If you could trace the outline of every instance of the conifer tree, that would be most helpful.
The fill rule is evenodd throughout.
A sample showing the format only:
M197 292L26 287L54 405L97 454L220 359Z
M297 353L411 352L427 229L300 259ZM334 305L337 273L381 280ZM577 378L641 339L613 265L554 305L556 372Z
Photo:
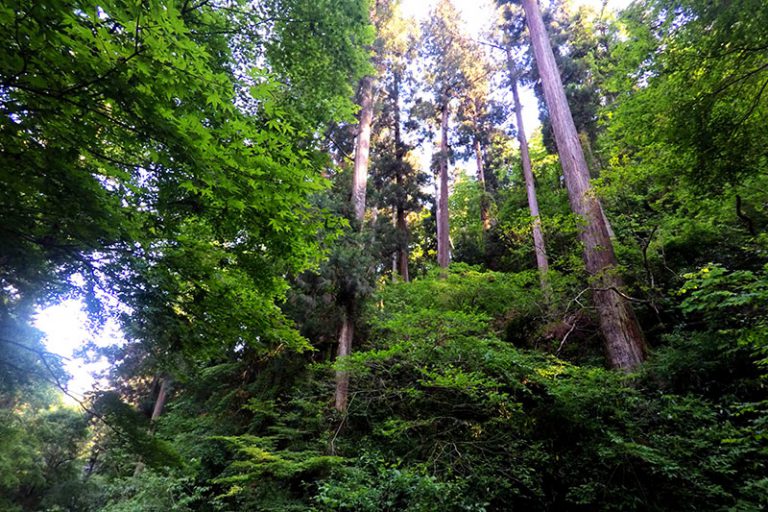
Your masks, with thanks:
M372 168L378 208L390 210L394 232L391 243L394 275L404 281L410 281L409 248L411 236L407 219L408 213L420 209L425 198L422 189L427 179L426 175L419 170L412 153L414 123L410 120L416 95L420 88L415 80L414 67L410 64L416 57L419 38L417 25L413 19L402 17L400 3L392 2L386 22L381 25L382 63L382 88L377 107L378 115L374 146L376 155Z
M461 97L467 88L469 81L465 73L469 66L466 62L473 57L467 51L466 37L462 32L459 25L460 15L450 0L441 0L424 26L422 56L426 66L426 81L433 98L436 123L439 127L439 148L436 154L438 182L437 221L437 237L438 241L437 256L438 265L445 270L450 262L450 247L448 201L449 188L448 181L450 153L449 142L449 130L454 100Z
M510 86L512 90L516 120L518 140L528 203L531 217L531 226L537 265L540 275L542 289L546 296L550 287L547 275L549 265L545 242L543 235L535 182L532 165L522 114L522 107L519 96L518 81L513 67L510 71ZM510 67L514 66L510 62Z
M501 17L500 21L501 41L498 47L505 55L509 87L512 93L518 143L520 147L520 154L527 199L531 218L531 228L537 267L539 271L542 290L547 297L550 292L550 285L547 275L549 264L542 227L532 163L523 118L519 90L519 85L524 75L523 68L529 54L526 50L523 34L524 24L519 6L508 5L504 5L500 13Z
M613 367L625 370L633 370L645 360L646 350L644 335L633 310L622 292L623 280L617 272L618 264L599 200L591 187L589 171L565 94L560 76L539 8L536 0L522 0L533 51L541 80L548 109L552 118L552 124L573 212L579 216L583 223L580 232L580 238L584 246L584 261L592 282L593 298L597 312L608 358Z
M368 74L361 79L359 90L360 112L355 147L351 200L354 214L355 227L359 230L363 230L366 205L366 197L370 156L371 132L374 115L376 76ZM357 306L356 294L352 293L343 305L342 322L339 334L337 358L342 359L351 353L354 336L354 325ZM337 370L336 375L335 408L339 411L345 411L348 401L349 375L347 371ZM370 6L370 22L378 32L389 8L389 0L374 0ZM372 50L372 64L376 75L381 73L381 39L375 41Z
M494 132L503 120L504 115L499 105L491 99L491 82L495 68L478 43L464 39L463 44L466 57L461 62L464 67L462 71L466 80L466 86L460 98L460 108L457 116L459 123L457 131L459 143L467 148L466 155L475 159L477 181L481 188L480 205L480 218L483 230L486 235L491 226L491 198L487 178L486 151Z

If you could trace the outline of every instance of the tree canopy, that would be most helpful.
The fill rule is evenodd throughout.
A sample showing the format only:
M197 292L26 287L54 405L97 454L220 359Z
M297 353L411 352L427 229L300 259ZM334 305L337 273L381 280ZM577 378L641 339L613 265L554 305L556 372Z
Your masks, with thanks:
M8 0L0 8L0 286L0 509L12 512L402 511L759 511L767 509L768 228L768 4L758 0L638 0L619 12L571 3L499 0L487 9L488 31L473 34L464 20L472 2L438 0L420 20L409 15L413 6L397 0ZM83 305L91 332L117 324L123 339L108 347L86 342L73 359L104 359L110 365L85 395L73 391L65 365L35 321L43 309L67 300ZM632 360L621 359L621 335L639 349ZM523 112L539 111L541 126L523 126Z

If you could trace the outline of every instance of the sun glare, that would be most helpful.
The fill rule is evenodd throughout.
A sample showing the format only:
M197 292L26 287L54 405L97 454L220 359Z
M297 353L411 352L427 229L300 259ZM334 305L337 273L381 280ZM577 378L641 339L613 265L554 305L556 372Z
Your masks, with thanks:
M95 333L91 332L88 327L88 319L80 300L70 299L44 309L36 315L35 326L44 333L46 346L49 351L62 357L66 371L70 374L71 378L67 385L68 392L76 398L81 399L85 393L92 390L97 381L95 375L109 367L105 359L99 359L94 362L87 361L78 355L78 350L83 348L85 344L92 341L98 346L105 346L121 342L122 337L118 326L113 322L108 322L103 329ZM71 402L75 400L68 396L64 401Z

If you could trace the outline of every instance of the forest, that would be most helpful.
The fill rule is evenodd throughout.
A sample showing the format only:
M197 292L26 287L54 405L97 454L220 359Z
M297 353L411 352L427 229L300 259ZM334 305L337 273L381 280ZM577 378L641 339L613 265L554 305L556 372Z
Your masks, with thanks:
M0 4L0 379L0 512L475 511L768 511L768 3L763 0L635 0L615 9L608 0L3 0ZM117 324L120 336L108 345L86 341L77 357L109 362L84 396L73 392L66 359L52 349L36 320L42 311L67 300L80 304L92 334ZM467 16L488 20L482 29L471 28Z

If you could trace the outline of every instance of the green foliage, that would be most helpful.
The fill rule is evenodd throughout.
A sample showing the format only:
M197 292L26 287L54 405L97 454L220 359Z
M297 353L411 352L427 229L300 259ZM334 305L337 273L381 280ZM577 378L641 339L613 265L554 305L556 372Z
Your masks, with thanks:
M484 511L483 504L474 505L467 502L462 484L458 482L441 482L433 476L429 475L427 467L413 467L402 469L390 466L380 455L360 454L354 467L339 470L334 476L321 484L316 499L318 510L339 511L382 511L405 510L414 512L439 510L454 511Z
M300 510L301 501L290 490L290 482L301 482L305 485L329 473L331 469L342 461L339 457L325 455L316 450L296 450L285 444L292 437L299 437L302 432L274 426L270 437L241 436L221 438L217 439L231 445L237 455L222 476L216 479L213 483L222 484L228 491L217 499L225 502L236 503L241 507L251 507L258 506L266 510Z
M196 509L195 505L200 505L203 499L203 493L208 489L196 485L190 477L172 473L165 474L149 470L143 471L140 475L127 477L110 482L103 491L105 503L97 509L101 512L188 512Z
M533 353L522 352L493 337L492 319L503 317L506 308L519 306L519 294L499 295L497 300L475 300L494 289L496 275L460 270L444 281L428 279L385 287L372 305L371 350L356 353L345 367L353 372L354 394L347 419L348 439L338 439L340 451L356 459L352 482L364 481L366 485L353 487L342 477L338 487L327 487L335 502L367 505L391 498L391 488L369 476L370 456L355 458L361 446L380 455L377 472L386 474L390 467L417 473L425 469L442 484L462 483L464 500L447 509L460 511L462 502L497 510L517 506L529 510L576 510L586 505L604 510L724 510L738 506L756 510L761 507L760 480L766 462L758 438L750 437L752 422L741 409L710 402L707 393L726 383L735 391L749 385L742 370L725 375L702 371L695 381L688 366L670 366L672 347L653 364L656 369L630 387L625 377L598 368L578 367ZM693 354L690 362L711 360L710 368L726 368L728 355L717 347L706 355L688 346L676 348L678 355ZM414 499L392 510L405 510L431 501ZM501 289L514 288L508 280ZM679 386L688 377L690 386Z
M421 51L422 57L425 61L427 73L425 79L434 93L435 111L447 106L451 99L459 97L467 90L473 77L473 66L477 61L473 62L472 43L462 32L459 26L460 15L456 8L450 0L440 0L422 28L422 46Z
M627 12L625 19L626 27L640 43L636 45L621 44L617 49L627 65L635 65L637 69L626 79L636 81L633 85L622 84L620 92L625 95L641 81L648 84L619 105L619 117L611 117L611 129L622 130L627 149L626 156L636 161L647 161L648 150L652 151L657 162L664 161L668 170L690 179L688 185L709 193L722 191L725 184L737 185L745 178L764 171L765 162L761 150L764 134L759 128L766 115L766 102L761 100L767 71L762 65L766 50L763 27L768 11L764 3L753 0L708 3L694 0L681 2L658 1L636 6ZM624 113L639 114L633 124ZM659 21L651 29L647 22L651 17ZM644 135L639 132L640 124L647 129ZM622 80L618 72L615 80ZM663 46L664 52L655 51Z
M418 92L414 31L391 2L377 3L382 25L374 41L367 3L359 0L161 1L15 0L0 6L0 165L0 267L0 508L11 511L161 511L310 510L751 511L766 510L768 319L766 172L766 7L759 1L656 0L634 4L618 21L554 3L549 25L578 125L612 225L629 292L648 330L652 358L633 376L602 368L576 234L558 164L540 135L532 138L531 150L551 267L551 293L543 294L535 267L519 155L490 101L479 49L460 32L457 11L445 0L426 25L421 56L432 99ZM88 415L57 405L52 387L66 384L60 360L50 355L31 324L36 308L66 296L83 299L96 325L112 313L120 317L128 342L110 349L112 387L87 398ZM416 121L436 114L429 101L462 103L456 148L478 142L485 153L487 189L470 179L457 180L449 208L457 263L444 275L428 267L434 240L414 150ZM353 86L369 67L372 40L380 77L369 196L379 218L360 227L349 221L349 171L342 154L352 146ZM385 283L393 252L408 246L419 269L413 282ZM337 362L333 356L342 314L355 319L354 354ZM343 414L332 410L333 374L340 369L351 377L349 407ZM522 23L508 10L505 40L520 41ZM493 200L495 222L486 233L480 224L480 206ZM171 383L162 415L149 420L162 383ZM390 225L398 212L408 217L410 231Z
M275 306L287 289L285 275L315 264L319 255L317 233L326 216L308 203L308 197L325 188L320 173L328 163L315 138L328 124L352 117L351 82L364 68L365 56L359 45L368 38L363 6L358 2L338 0L312 15L317 26L301 22L316 3L299 0L266 2L253 6L246 2L165 3L14 2L0 10L6 45L0 59L3 100L2 159L15 172L2 174L2 300L5 305L37 303L69 293L84 297L94 317L100 319L106 297L118 298L123 310L143 311L141 318L124 314L127 337L149 344L154 366L170 351L190 357L209 357L243 341L265 348L281 344L297 349L308 348ZM323 37L307 37L319 30Z
M125 476L133 473L136 467L131 467L130 461L140 462L151 468L157 468L178 467L182 465L181 458L173 446L165 440L153 436L150 431L150 424L148 418L140 413L137 409L122 400L118 393L112 391L96 394L93 398L93 410L110 431L103 443L109 446L106 460L100 463L106 466L110 467L118 474Z
M418 279L411 283L394 283L380 289L375 300L371 302L370 318L376 318L376 324L385 329L389 322L399 321L398 329L418 328L416 323L402 320L404 315L423 315L425 310L460 315L480 315L487 324L492 318L500 333L504 330L504 320L517 316L533 318L542 311L542 300L537 274L533 271L518 274L490 272L483 272L479 268L463 264L454 264L445 280L437 279L437 270L424 279ZM444 327L432 321L432 328L439 329ZM419 334L429 335L429 326ZM482 324L475 328L483 328Z
M82 413L63 407L54 405L49 409L38 409L26 408L20 411L0 411L0 436L3 440L0 446L0 506L5 510L82 510L87 506L88 486L82 475L84 460L84 449L89 435L88 420Z
M110 349L113 383L120 390L93 396L92 408L106 423L95 430L92 469L111 486L126 482L125 494L114 492L108 509L164 509L186 491L187 477L161 473L170 467L186 466L167 437L159 436L135 404L144 398L146 373L193 374L202 366L245 352L265 354L284 349L300 351L310 348L278 306L287 289L287 276L316 264L321 253L318 230L333 234L336 222L308 199L327 187L322 174L330 166L319 136L332 124L353 118L352 85L366 68L367 55L362 47L370 38L364 2L333 0L322 5L304 0L184 2L62 1L46 2L13 1L0 6L0 24L5 44L0 54L0 159L6 172L0 173L0 364L2 407L36 406L41 381L64 382L59 362L45 353L38 334L28 327L35 307L69 296L82 298L96 323L110 314L120 317L128 344ZM18 452L20 465L39 456L34 448L20 450L34 435L14 430L9 456ZM47 488L70 481L53 473L26 487L44 497ZM146 481L129 481L138 461L150 468Z
M462 173L454 184L453 192L449 198L449 209L451 217L450 230L454 246L453 255L454 260L471 264L480 264L484 262L484 252L485 234L483 230L480 213L481 209L481 201L488 199L479 182L468 178L467 173Z
M762 126L765 119L765 34L761 29L768 11L762 2L656 1L636 4L625 12L617 24L629 37L613 43L606 89L614 100L601 113L605 131L599 142L601 159L606 165L602 172L603 192L618 237L633 248L625 260L630 267L643 268L645 276L638 276L652 293L677 289L681 283L668 269L681 274L711 262L737 267L753 268L765 260L757 238L766 223L764 204L765 169L764 146Z
M498 246L494 269L516 272L535 267L535 259L531 229L531 221L522 169L522 163L516 148L509 137L495 137L489 152L489 166L495 170L499 184L496 202L498 206L497 223L491 234ZM562 171L556 157L546 151L541 135L536 133L528 143L536 185L537 198L540 206L542 226L550 265L558 270L575 271L583 266L581 256L576 222L569 208L567 192L561 181Z

